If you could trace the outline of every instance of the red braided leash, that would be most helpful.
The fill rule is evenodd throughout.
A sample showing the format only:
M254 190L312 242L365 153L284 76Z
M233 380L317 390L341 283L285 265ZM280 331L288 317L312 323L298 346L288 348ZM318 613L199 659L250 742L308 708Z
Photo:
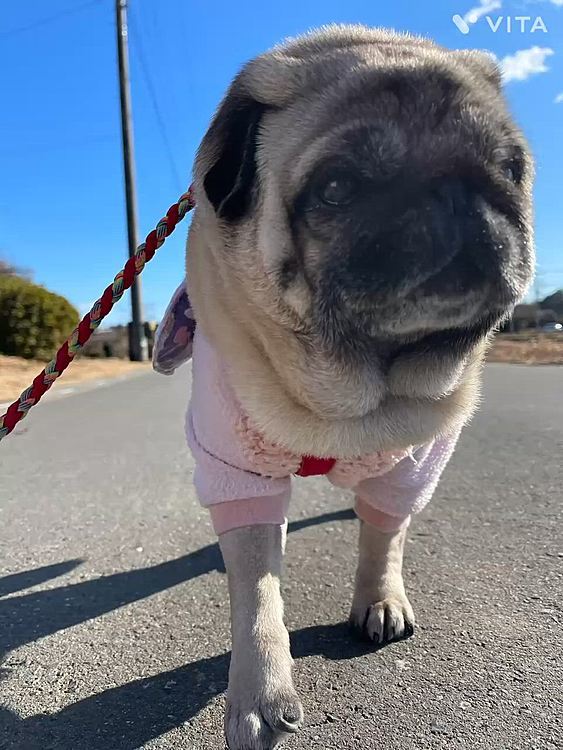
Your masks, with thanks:
M174 230L176 226L195 205L192 187L174 204L137 249L135 255L128 260L124 267L116 276L113 283L106 288L100 299L95 302L90 311L85 315L69 338L59 349L53 359L37 376L30 387L25 390L0 419L0 440L10 434L19 421L25 417L31 407L38 403L43 395L62 374L89 339L94 331L108 314L126 290L130 288L136 276L142 272L146 263L154 257L156 251Z

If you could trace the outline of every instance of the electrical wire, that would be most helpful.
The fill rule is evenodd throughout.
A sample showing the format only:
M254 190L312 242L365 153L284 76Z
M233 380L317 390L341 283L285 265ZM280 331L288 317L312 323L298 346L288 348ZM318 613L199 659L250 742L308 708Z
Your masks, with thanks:
M26 25L9 30L0 31L0 38L10 36L35 29L47 25L60 19L75 14L95 5L99 4L103 0L88 0L90 1L81 4L81 5L66 9L47 17Z
M157 95L156 90L153 84L144 51L142 40L137 21L130 9L129 16L130 25L134 30L136 39L133 48L138 55L143 75L155 114L158 128L160 132L173 177L176 183L176 187L179 192L183 189L183 182L180 176L180 171L177 166L174 156L174 152L166 130L165 121L160 108Z

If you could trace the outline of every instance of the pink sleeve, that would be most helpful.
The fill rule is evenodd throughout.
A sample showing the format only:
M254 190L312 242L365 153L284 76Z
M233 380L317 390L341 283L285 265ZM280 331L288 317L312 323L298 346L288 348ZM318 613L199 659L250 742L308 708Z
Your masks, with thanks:
M211 509L216 530L221 533L229 528L254 523L277 523L284 518L289 500L290 488L290 476L269 477L259 474L244 451L236 426L240 420L240 408L226 376L223 364L198 328L194 338L192 394L186 421L187 440L195 460L194 483L201 504Z
M457 444L459 433L437 440L415 450L411 456L402 460L390 471L378 477L360 482L354 489L357 496L356 508L359 516L368 522L381 526L385 521L384 517L391 517L388 523L390 531L393 525L397 527L407 522L410 516L421 511L431 499L440 478Z

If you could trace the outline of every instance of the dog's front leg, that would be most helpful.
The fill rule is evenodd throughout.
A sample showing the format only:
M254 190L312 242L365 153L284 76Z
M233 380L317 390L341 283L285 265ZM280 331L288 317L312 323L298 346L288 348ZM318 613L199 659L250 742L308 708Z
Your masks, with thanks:
M286 527L277 525L257 525L232 530L220 535L219 540L228 576L231 608L232 648L225 725L228 746L233 750L268 750L274 747L284 734L297 731L302 721L303 714L301 704L293 686L289 637L283 621L283 603L280 591L280 579L286 532Z
M405 527L390 531L385 531L361 520L359 547L359 558L356 576L355 590L350 618L351 624L357 628L377 644L380 645L412 635L414 624L414 613L405 592L402 572L403 554L407 531Z

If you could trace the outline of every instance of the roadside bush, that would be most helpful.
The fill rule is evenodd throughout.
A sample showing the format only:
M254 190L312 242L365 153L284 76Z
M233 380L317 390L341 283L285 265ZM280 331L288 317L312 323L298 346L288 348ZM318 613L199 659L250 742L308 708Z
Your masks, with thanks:
M75 328L79 320L78 311L64 298L18 276L0 274L0 354L47 360L51 358L54 352Z

